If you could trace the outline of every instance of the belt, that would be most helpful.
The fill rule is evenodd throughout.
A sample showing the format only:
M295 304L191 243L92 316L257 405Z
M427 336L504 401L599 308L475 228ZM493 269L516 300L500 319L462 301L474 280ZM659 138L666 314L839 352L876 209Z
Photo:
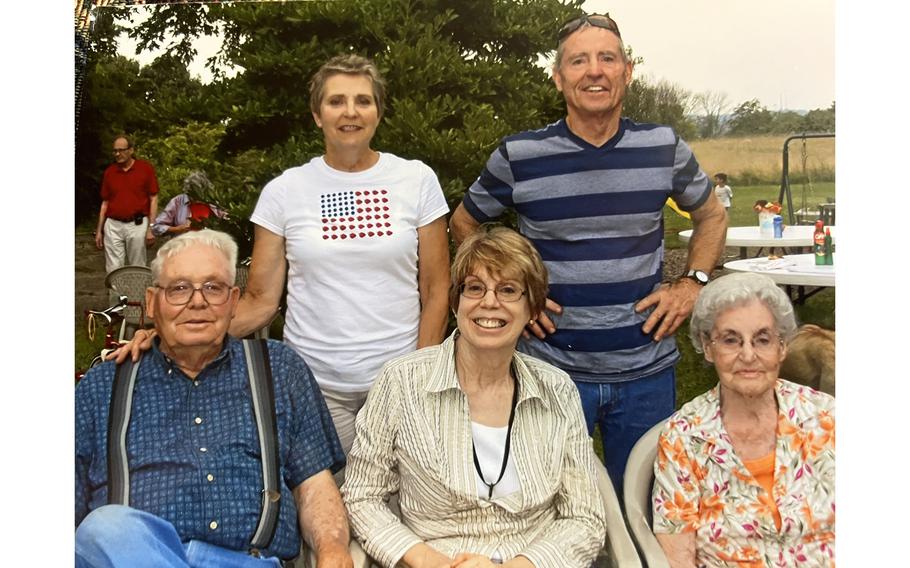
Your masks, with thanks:
M138 216L145 217L145 215L143 214L137 213L135 216L126 218L122 218L111 216L107 216L108 219L111 219L125 223L133 223L136 217Z

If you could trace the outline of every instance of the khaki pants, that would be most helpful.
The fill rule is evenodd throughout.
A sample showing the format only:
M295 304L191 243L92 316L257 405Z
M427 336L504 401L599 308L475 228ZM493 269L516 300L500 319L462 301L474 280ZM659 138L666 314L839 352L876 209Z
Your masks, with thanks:
M118 268L127 265L147 265L145 236L147 231L149 221L147 215L139 226L132 222L123 222L110 218L106 219L103 228L103 239L105 258L105 269L107 274Z
M368 392L341 392L320 388L325 400L343 449L345 456L349 455L355 439L355 420L358 412L365 402ZM337 484L340 488L344 480L344 468L334 475Z

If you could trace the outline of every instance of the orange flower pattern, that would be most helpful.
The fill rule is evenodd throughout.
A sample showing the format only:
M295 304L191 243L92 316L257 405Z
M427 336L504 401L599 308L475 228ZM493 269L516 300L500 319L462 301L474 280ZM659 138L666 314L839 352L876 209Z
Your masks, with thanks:
M835 404L832 396L780 379L774 387L779 410L773 494L769 495L757 482L736 454L721 419L718 385L685 405L670 418L659 440L652 501L655 533L695 532L698 565L745 568L760 567L834 567L835 513ZM772 503L776 505L781 516L780 532L774 522Z

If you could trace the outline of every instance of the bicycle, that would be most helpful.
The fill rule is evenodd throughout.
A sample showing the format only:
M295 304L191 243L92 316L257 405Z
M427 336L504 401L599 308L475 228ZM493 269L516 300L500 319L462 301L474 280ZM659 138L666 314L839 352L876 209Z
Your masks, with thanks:
M124 295L119 295L117 303L101 311L91 310L85 310L87 322L87 333L90 341L94 342L96 330L99 324L98 320L102 320L105 330L104 343L99 355L95 356L89 365L89 369L103 363L108 355L130 341L124 337L126 329L126 319L123 313L127 307L142 307L142 302L129 301L128 297ZM75 379L77 383L83 378L88 370L76 370ZM142 325L142 317L140 312L140 328Z

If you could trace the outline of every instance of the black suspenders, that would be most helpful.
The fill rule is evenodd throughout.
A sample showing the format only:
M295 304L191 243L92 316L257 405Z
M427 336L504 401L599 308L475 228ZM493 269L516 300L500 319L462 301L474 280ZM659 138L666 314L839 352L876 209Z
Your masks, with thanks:
M256 556L271 543L278 524L281 494L279 460L279 448L274 399L274 391L266 340L243 340L243 345L260 448L263 479L262 502L260 517L250 541L250 553ZM129 359L117 367L112 389L108 428L107 453L108 487L108 503L129 506L129 468L126 447L126 438L130 420L133 392L140 361L135 363Z

